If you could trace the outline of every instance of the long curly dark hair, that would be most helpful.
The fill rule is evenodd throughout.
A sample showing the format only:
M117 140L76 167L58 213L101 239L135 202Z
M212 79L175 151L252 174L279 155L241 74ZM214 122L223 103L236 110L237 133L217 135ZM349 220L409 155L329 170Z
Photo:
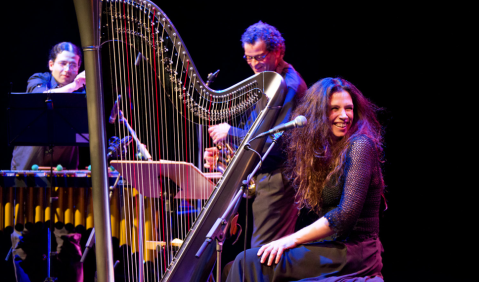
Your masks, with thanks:
M346 155L354 138L360 135L366 135L373 141L377 149L379 162L382 158L382 128L376 117L377 107L372 103L351 83L341 78L324 78L317 82L309 88L292 114L292 120L299 115L305 116L308 121L306 126L293 130L286 136L288 161L286 168L286 175L292 182L297 191L296 198L300 207L307 207L319 214L321 210L323 189L328 182L334 185L342 177L346 160ZM343 91L350 93L354 106L354 117L350 128L346 135L336 142L333 141L331 125L329 118L329 107L332 94Z

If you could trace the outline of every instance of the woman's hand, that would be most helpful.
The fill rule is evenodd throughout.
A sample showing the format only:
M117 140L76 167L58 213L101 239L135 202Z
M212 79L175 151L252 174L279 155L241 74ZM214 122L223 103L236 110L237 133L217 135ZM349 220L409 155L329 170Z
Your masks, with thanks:
M311 224L296 232L280 239L272 242L261 247L257 254L258 256L262 255L261 259L261 263L265 263L268 258L267 266L271 266L273 262L278 263L284 251L285 250L290 249L302 244L324 238L333 234L335 232L329 227L329 223L326 217L322 217Z
M271 267L273 260L276 265L279 261L284 251L285 250L293 248L297 246L297 244L291 235L289 235L280 239L267 244L261 247L257 254L259 256L261 256L261 263L265 263L267 259L267 265Z

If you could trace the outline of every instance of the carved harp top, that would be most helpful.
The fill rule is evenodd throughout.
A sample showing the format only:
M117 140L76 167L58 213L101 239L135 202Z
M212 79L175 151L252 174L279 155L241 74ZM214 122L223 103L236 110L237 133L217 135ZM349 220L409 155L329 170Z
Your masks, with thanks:
M268 93L267 89L270 85L265 85L264 75L259 74L226 89L222 90L214 90L208 87L199 74L193 61L180 35L166 14L155 4L148 1L102 1L101 34L101 46L110 48L115 52L129 54L123 57L110 55L112 60L116 59L123 69L117 68L117 77L121 79L121 71L146 62L146 68L141 75L151 72L150 75L159 79L151 83L152 91L165 93L175 106L177 111L192 121L199 124L216 124L235 117L243 113L254 104L260 100L264 92ZM129 74L124 73L124 80ZM274 89L279 85L273 85Z

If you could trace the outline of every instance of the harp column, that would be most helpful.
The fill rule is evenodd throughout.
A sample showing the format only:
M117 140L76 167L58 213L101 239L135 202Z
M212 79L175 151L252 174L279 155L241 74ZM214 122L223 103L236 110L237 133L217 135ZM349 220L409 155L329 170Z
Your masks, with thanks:
M85 65L86 85L90 146L92 189L93 204L95 229L97 275L98 281L110 282L114 281L113 259L113 250L111 240L111 229L109 205L106 148L107 141L106 136L105 120L102 82L101 77L100 44L100 22L101 2L97 0L74 0L74 2L80 33Z

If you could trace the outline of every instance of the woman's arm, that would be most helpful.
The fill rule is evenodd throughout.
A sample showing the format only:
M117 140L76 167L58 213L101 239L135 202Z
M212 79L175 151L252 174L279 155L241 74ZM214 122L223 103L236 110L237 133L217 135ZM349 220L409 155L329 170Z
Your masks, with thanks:
M333 234L333 230L329 226L329 221L324 217L322 217L310 225L292 234L272 242L261 247L257 254L258 256L262 255L261 259L261 263L265 263L268 258L267 264L270 266L273 262L278 263L284 251L285 250L290 249L302 244L324 238L329 236Z

